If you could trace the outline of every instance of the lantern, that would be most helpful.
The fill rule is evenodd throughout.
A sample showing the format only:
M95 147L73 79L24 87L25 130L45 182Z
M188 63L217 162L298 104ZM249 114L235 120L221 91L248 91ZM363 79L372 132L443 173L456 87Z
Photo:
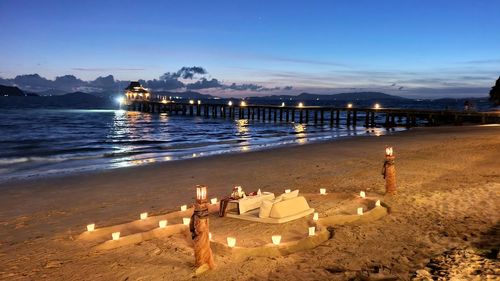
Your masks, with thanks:
M207 187L202 185L197 185L196 188L196 198L198 203L202 203L207 201Z
M190 223L190 218L183 218L183 224L185 225L189 225Z
M167 220L160 220L159 223L159 228L165 228L167 225Z
M90 232L91 232L95 230L95 224L88 224L87 227L87 231Z
M321 196L322 195L326 195L326 188L321 188L320 191Z
M385 152L386 156L393 156L393 148L389 146L387 148L386 146Z
M365 198L366 196L365 192L364 191L360 191L360 196L361 198Z
M314 212L313 216L313 220L316 221L318 221L319 217L319 213L318 212Z
M317 229L313 226L311 227L309 227L308 231L309 229L309 236L314 236L315 234L315 229Z
M236 243L236 238L232 237L227 237L227 243L228 247L232 247L231 248L235 247Z
M217 204L217 198L212 198L211 200L210 198L210 203L214 205L215 204Z
M282 239L281 235L273 235L272 237L272 241L274 245L279 245L281 241L281 237Z
M146 212L140 214L140 219L143 220L147 219L148 215L148 213Z
M187 205L182 205L180 208L181 211L186 211L187 209Z
M112 235L112 240L119 240L120 236L120 232L113 232Z
M357 214L359 215L363 215L363 209L364 208L360 207L358 208L357 209Z

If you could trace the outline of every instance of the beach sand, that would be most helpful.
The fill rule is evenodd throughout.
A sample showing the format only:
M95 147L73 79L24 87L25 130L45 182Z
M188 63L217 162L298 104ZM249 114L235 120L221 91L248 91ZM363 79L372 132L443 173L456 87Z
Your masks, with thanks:
M234 260L229 256L215 256L217 268L196 278L203 280L357 280L425 280L431 276L459 280L500 278L498 251L500 244L500 127L489 126L418 128L388 136L347 138L333 141L260 151L162 163L95 173L2 184L0 200L0 280L187 280L193 278L194 257L190 242L180 235L151 240L111 250L96 252L92 248L97 243L77 239L88 223L96 223L98 228L137 220L140 212L156 215L176 210L182 205L194 202L196 184L208 185L209 198L228 195L233 185L241 185L248 192L260 189L280 194L284 189L299 189L303 193L317 193L320 188L327 188L330 193L344 194L338 200L318 199L309 202L324 215L335 208L335 203L365 190L369 196L381 198L390 208L390 214L375 222L336 226L334 237L316 248L282 257L254 257L243 260ZM225 218L211 224L218 236L229 234L249 240L248 245L256 242L250 238L258 235L263 241L274 232L268 225ZM397 196L384 196L384 182L381 173L385 145L391 145L395 148L398 191ZM276 228L287 233L300 230L308 222L303 219Z

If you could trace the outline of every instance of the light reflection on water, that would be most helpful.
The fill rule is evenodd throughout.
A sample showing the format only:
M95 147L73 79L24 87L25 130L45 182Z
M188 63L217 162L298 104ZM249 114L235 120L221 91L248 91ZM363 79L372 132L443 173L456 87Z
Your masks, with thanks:
M0 110L0 126L4 133L0 135L0 181L12 178L125 167L149 164L156 162L180 160L234 152L245 152L287 145L302 144L348 136L365 135L381 136L387 132L381 128L366 130L362 127L352 128L332 128L328 125L307 125L295 123L279 123L245 120L228 120L197 117L169 116L165 114L146 114L121 110Z

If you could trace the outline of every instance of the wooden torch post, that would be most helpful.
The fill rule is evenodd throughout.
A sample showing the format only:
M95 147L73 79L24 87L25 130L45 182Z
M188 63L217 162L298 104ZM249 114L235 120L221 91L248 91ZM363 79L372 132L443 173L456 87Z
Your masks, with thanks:
M207 196L207 186L197 185L196 188L196 201L193 214L191 218L190 229L194 243L195 261L196 266L199 267L206 265L212 270L215 266L212 251L210 247L209 230L209 216Z
M385 159L383 167L382 174L384 178L386 181L386 194L396 194L397 189L396 184L396 178L395 161L395 157L393 153L393 148L391 147L386 147L385 152Z

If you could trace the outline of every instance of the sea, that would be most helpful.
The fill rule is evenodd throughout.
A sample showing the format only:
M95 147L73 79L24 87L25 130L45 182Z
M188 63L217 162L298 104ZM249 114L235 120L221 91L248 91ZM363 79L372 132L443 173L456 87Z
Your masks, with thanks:
M119 110L46 109L0 109L0 182L4 182L34 178L55 176L94 171L144 165L160 162L175 161L228 153L241 153L278 147L304 144L336 139L361 136L378 136L405 130L399 127L388 132L384 128L344 127L342 121L340 127L330 127L329 123L322 125L290 123L280 123L246 120L234 120L160 114L152 114Z

